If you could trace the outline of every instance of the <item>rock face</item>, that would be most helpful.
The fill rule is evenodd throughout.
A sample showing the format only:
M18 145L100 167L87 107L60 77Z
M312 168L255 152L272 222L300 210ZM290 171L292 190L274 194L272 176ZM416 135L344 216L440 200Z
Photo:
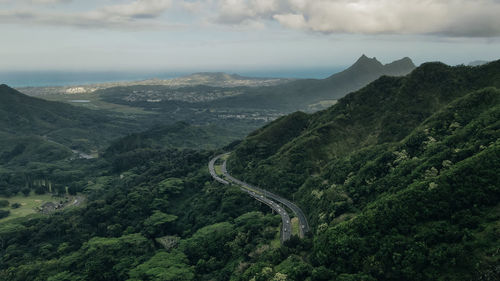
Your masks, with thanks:
M155 241L164 247L167 251L173 248L175 248L177 247L180 240L180 237L176 236L165 236L163 237L155 238Z

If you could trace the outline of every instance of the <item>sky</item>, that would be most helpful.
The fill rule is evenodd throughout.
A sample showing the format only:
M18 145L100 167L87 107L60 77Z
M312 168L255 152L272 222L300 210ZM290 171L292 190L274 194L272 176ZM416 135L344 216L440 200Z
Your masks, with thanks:
M417 64L429 61L441 61L451 65L466 64L475 60L500 60L500 0L204 0L0 0L0 71L180 71L248 71L266 69L309 69L348 66L364 53L385 63L408 56Z

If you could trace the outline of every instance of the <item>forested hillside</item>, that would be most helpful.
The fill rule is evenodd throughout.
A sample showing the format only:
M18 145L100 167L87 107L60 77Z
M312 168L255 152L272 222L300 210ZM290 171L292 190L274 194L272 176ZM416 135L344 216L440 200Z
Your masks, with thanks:
M349 95L330 109L311 115L299 113L285 117L257 131L242 142L231 156L228 168L245 180L273 190L285 196L297 198L315 228L314 249L309 257L313 265L322 267L328 277L343 280L495 280L499 275L499 262L500 176L500 60L481 67L451 67L438 63L425 64L403 78L383 77L358 92Z
M0 131L14 136L41 136L76 149L89 150L106 145L108 141L138 129L138 124L131 123L123 116L111 115L98 111L93 111L57 102L52 102L27 96L5 85L0 85Z
M481 67L452 67L439 63L426 63L405 77L382 77L356 93L352 93L339 101L339 103L326 110L310 115L298 113L283 117L251 134L236 150L230 161L233 172L238 173L245 171L245 176L248 180L272 186L276 189L286 191L296 191L308 176L320 172L322 167L332 160L344 157L363 148L399 142L409 135L428 118L445 108L448 104L473 92L489 87L500 88L500 60ZM269 173L268 168L275 169L278 173Z
M178 122L172 125L158 126L146 131L139 133L135 133L113 142L105 151L105 155L118 154L140 148L154 148L158 149L165 148L191 149L195 148L208 150L211 149L217 149L223 145L239 139L244 136L235 134L234 130L230 130L226 128L213 125L209 126L198 126L189 124L185 122Z
M179 122L172 124L174 120L156 115L129 115L122 113L94 110L73 106L59 102L53 102L27 96L5 85L0 85L0 196L12 196L24 190L28 194L30 189L40 194L52 191L56 193L64 192L67 187L72 193L84 190L89 184L82 180L82 174L92 164L79 158L96 158L100 156L128 152L138 148L161 149L165 148L216 149L244 136L244 132L257 125L250 122L243 122L224 126L206 125L191 125L185 122Z
M186 133L186 140L197 142L193 134L203 136L205 132L182 123L129 136L116 141L102 158L72 163L72 168L81 168L69 178L86 194L88 202L83 206L47 215L37 214L0 223L0 280L340 280L344 281L359 280L498 280L500 275L500 139L500 60L478 67L451 67L438 63L424 64L406 77L383 77L357 92L348 95L331 108L314 114L296 113L281 118L254 132L240 143L236 142L226 148L233 150L228 162L230 172L250 183L272 190L300 205L308 218L312 231L303 239L294 236L284 244L279 244L280 217L233 186L220 184L212 180L207 168L209 159L222 151L176 149L178 136L171 129ZM54 164L53 173L63 174Z

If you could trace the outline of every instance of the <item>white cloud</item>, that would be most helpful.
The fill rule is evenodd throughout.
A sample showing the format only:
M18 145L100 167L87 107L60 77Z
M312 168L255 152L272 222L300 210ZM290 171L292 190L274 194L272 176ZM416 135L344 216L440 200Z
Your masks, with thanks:
M208 3L206 2L212 2L210 1L199 2L193 1L195 2L187 1L180 1L180 3L176 3L183 9L192 13L198 13L203 12L206 7Z
M38 4L49 4L68 3L72 1L73 0L0 0L0 4L5 3L10 4L19 3Z
M293 14L289 13L291 14L278 14L273 16L273 18L282 24L283 26L294 29L303 29L307 27L307 23L303 15L301 14Z
M71 0L27 0L27 2L38 3L42 4L46 4L63 3L67 3L73 1Z
M281 6L280 1L276 0L221 0L217 2L218 15L216 21L220 23L237 24L245 22L266 19L271 19L275 11L279 10Z
M172 0L137 0L126 4L110 5L96 8L90 11L74 12L68 12L56 9L52 11L22 8L9 10L0 11L0 23L18 23L40 25L74 26L84 28L99 28L128 29L159 28L172 26L157 19L168 10L172 5ZM41 2L62 2L66 0L30 0Z
M61 7L76 5L76 1L68 0L0 0L7 8L0 9L0 23L60 25L99 28L140 29L145 28L161 28L166 25L172 26L165 14L170 13L177 21L187 25L195 26L217 24L250 28L265 28L276 22L284 28L325 33L374 34L415 34L454 37L500 37L500 0L174 0L127 0L110 0L93 3L93 10L75 12L75 9L66 9ZM32 6L31 3L50 4L56 9L44 9L43 5ZM126 3L103 6L103 3L122 3ZM64 1L71 4L55 5Z
M275 20L285 27L295 29L306 29L319 32L330 33L387 34L442 34L452 36L500 36L500 1L494 0L354 0L218 0L219 15L216 22L234 24L244 23L250 20L259 20L264 21Z
M169 8L171 7L171 0L138 0L127 4L115 5L103 7L92 13L102 17L112 17L135 18L153 18L158 16L165 12Z

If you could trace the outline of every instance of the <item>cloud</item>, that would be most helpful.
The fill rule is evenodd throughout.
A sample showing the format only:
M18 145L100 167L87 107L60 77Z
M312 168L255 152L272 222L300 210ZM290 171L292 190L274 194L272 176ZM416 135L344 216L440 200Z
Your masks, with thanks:
M294 29L303 29L307 27L307 23L305 18L303 14L293 14L289 13L291 14L278 14L273 16L273 18L282 24L283 26Z
M59 10L49 11L45 10L27 9L8 10L0 11L0 23L18 23L40 25L72 26L83 28L102 28L125 29L159 28L172 26L155 19L157 19L170 8L172 4L172 0L137 0L126 4L110 5L96 8L90 11L74 12L68 12ZM30 0L33 1L49 3L63 2L66 0Z
M51 4L68 3L73 1L71 0L0 0L0 4L5 3L9 4L18 3L39 4Z
M98 16L102 18L111 17L118 17L131 19L134 18L154 18L159 16L164 13L167 9L171 7L171 0L138 0L133 2L126 4L106 6L95 11L89 14Z
M77 1L67 0L0 0L8 8L0 9L0 23L70 26L89 28L131 29L136 30L153 28L158 29L180 25L167 23L169 15L183 26L189 25L194 27L218 24L232 27L239 26L253 29L279 25L288 29L322 33L363 34L406 34L433 35L441 37L500 37L500 0L174 0L128 0L128 3L103 6L102 3L122 3L127 0L112 0L97 2L101 4L89 11L81 11L63 7L76 6ZM45 6L53 8L49 10Z
M286 28L310 30L325 33L389 34L436 34L450 36L477 37L491 37L500 36L500 1L494 0L349 0L219 0L216 22L224 24L242 24L249 21L276 21Z
M279 10L281 5L281 1L275 0L219 0L217 6L219 13L216 19L216 22L226 24L239 24L251 20L271 19L275 11Z
M47 4L64 3L68 3L72 1L73 0L26 0L24 1L38 4Z

